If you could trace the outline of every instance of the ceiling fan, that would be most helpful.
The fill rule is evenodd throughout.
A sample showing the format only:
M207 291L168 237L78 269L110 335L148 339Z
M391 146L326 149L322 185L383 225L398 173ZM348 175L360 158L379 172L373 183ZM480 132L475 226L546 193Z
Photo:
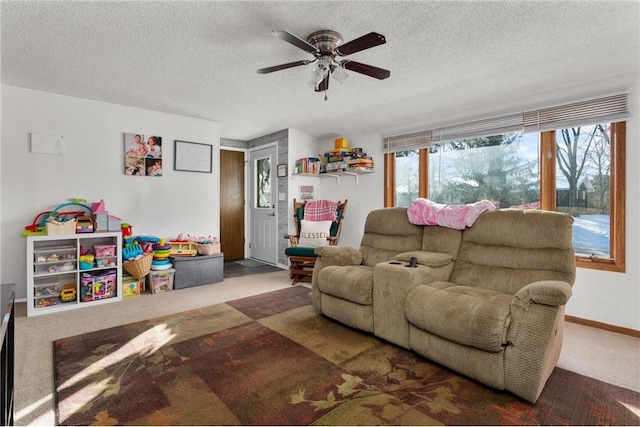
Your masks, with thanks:
M308 36L306 41L285 30L276 30L271 32L272 35L293 45L313 55L315 59L307 60L302 60L256 70L260 74L265 74L298 66L306 65L316 62L312 72L312 80L308 83L313 86L316 92L327 91L329 86L329 78L332 73L334 78L341 82L348 77L344 69L352 71L382 80L390 77L390 71L380 68L346 59L340 61L336 58L348 55L386 43L385 36L372 32L344 44L340 33L330 30L324 30L313 32Z

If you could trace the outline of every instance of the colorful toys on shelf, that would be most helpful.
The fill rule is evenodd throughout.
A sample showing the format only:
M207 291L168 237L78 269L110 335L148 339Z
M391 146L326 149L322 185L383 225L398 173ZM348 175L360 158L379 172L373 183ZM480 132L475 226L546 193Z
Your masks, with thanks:
M39 213L34 219L32 224L25 226L21 234L25 236L34 235L66 235L80 233L92 233L98 231L116 231L121 229L121 220L113 215L109 215L105 208L105 203L102 199L98 202L87 204L86 199L71 198L70 201L59 205L52 210ZM66 211L70 207L74 207L76 210ZM128 231L130 236L131 229L129 225Z

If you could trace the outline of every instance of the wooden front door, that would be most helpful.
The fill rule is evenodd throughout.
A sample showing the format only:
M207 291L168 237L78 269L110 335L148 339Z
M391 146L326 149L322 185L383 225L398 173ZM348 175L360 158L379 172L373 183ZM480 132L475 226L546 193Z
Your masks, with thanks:
M239 151L221 150L220 155L220 234L221 250L224 254L224 260L241 259L245 257L244 251L245 243L245 170L244 152Z

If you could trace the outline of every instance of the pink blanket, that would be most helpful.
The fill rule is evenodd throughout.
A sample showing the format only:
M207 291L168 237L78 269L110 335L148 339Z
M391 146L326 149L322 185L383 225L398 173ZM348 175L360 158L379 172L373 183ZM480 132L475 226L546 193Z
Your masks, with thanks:
M337 219L337 210L338 206L337 203L327 200L311 200L306 202L304 210L304 219L310 221L330 221L335 222Z
M417 225L436 225L448 228L461 230L472 225L481 213L485 211L492 211L496 209L494 204L487 200L483 200L472 204L460 205L453 205L439 204L424 198L418 198L412 202L408 208L407 212L410 223Z

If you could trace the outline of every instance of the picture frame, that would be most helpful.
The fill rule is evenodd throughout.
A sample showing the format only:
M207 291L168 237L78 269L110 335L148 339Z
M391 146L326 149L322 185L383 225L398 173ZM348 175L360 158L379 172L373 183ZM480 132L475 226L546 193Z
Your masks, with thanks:
M287 175L287 164L278 164L277 167L277 177L286 177Z
M134 176L145 176L162 177L163 162L162 153L162 137L157 135L138 133L124 133L124 171L125 175Z
M200 143L177 140L175 140L174 150L175 154L174 159L174 170L178 171L182 171L206 173L212 173L212 159L213 149L212 145Z

